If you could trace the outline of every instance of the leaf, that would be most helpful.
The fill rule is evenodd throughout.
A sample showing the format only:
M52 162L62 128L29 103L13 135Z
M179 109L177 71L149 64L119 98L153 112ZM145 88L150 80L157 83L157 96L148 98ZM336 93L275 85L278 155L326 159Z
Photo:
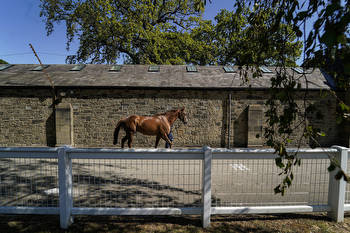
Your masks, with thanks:
M292 183L290 178L287 176L286 178L285 176L284 183L288 183L287 184L289 188L291 184Z
M322 18L320 18L316 20L313 27L315 28L313 29L319 29L323 23L324 21L324 19Z
M329 47L331 47L337 43L337 36L336 32L332 31L334 30L329 29L324 32L324 33L320 38L320 42L325 44Z
M325 12L325 16L332 16L336 10L337 10L341 7L337 4L335 3L331 4L329 4L326 8Z
M297 27L296 28L295 26L294 31L297 37L302 37L303 35L302 31Z
M343 177L344 179L348 184L350 181L350 177L346 174L345 173Z
M285 149L283 145L280 145L279 150L279 155L284 155Z
M284 196L285 195L285 191L286 191L285 187L283 186L281 190L281 195Z
M340 107L343 112L345 111L346 112L350 111L350 107L343 102L341 101L339 104Z
M342 117L341 116L337 116L336 118L336 122L338 125L342 123L343 121Z
M297 158L294 162L294 166L296 166L298 164L298 160Z
M298 18L298 20L302 21L308 16L308 12L310 11L302 11L298 13L296 17Z
M330 172L331 172L335 170L336 167L332 162L329 167L326 169Z
M350 75L350 62L349 61L345 61L344 68L344 72L346 75Z
M317 132L318 137L319 136L322 136L323 137L327 135L323 132Z
M275 164L280 168L281 168L285 167L284 162L283 164L282 159L283 158L279 157L275 159Z
M344 173L341 169L340 172L339 170L335 176L335 179L338 180L340 180L344 175Z
M281 193L280 186L281 185L276 186L274 189L274 193L276 194Z

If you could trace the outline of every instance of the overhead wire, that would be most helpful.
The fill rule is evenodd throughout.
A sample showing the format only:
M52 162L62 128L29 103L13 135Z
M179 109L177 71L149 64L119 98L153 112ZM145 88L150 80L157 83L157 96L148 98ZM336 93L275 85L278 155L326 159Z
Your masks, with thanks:
M0 54L0 57L11 56L29 55L33 54L31 53L33 52L27 52L23 53L19 53L5 54ZM56 53L42 52L37 52L38 54L42 54L56 56L67 56L70 54L60 54Z

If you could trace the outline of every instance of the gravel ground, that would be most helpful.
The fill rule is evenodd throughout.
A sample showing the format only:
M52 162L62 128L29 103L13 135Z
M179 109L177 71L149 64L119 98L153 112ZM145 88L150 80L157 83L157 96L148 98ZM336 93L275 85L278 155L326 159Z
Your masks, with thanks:
M346 215L344 223L336 223L329 220L325 214L284 214L280 215L248 215L226 216L217 216L212 218L211 226L206 229L201 228L200 216L176 217L161 217L157 216L149 217L139 217L135 216L127 217L105 216L79 216L75 217L75 221L68 230L61 230L59 226L59 216L44 216L32 215L28 216L24 215L19 216L9 215L0 215L0 228L2 233L25 232L31 233L42 232L48 233L63 232L72 232L76 233L85 232L132 232L141 233L157 232L161 233L170 232L181 232L185 233L202 232L258 232L262 233L277 232L303 232L341 233L350 232L350 215Z

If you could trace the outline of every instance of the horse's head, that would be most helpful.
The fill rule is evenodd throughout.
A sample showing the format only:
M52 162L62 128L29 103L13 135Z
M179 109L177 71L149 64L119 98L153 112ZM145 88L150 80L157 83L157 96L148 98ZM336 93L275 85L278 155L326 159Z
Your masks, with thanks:
M181 108L183 109L179 110L178 117L184 124L187 124L187 119L185 111L185 108Z

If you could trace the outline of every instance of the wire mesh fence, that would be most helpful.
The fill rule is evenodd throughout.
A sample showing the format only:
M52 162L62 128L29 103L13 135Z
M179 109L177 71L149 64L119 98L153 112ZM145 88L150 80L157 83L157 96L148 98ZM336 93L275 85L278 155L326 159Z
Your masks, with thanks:
M73 198L75 207L200 207L202 183L202 161L196 160L119 160L73 159ZM213 160L212 175L212 207L232 206L295 205L302 204L317 205L327 204L329 176L327 169L330 161L321 159L303 160L301 167L295 167L293 184L285 196L274 195L273 188L281 182L280 172L272 160L260 159L262 160ZM11 158L7 159L0 159L0 206L25 206L58 207L58 188L57 159L42 159ZM346 203L350 203L350 186L348 183L346 194Z
M59 193L58 184L58 168L57 159L47 159L25 158L0 158L0 206L17 207L25 206L28 207L58 207L58 197Z
M120 208L175 207L193 207L200 206L201 198L202 161L198 160L127 160L105 159L101 160L93 159L73 159L72 163L73 169L73 202L74 207L99 207Z
M346 206L346 211L350 210L349 204L340 209L344 202L345 193L345 204L350 203L350 187L342 181L332 179L327 170L329 163L328 154L339 157L343 169L347 169L346 159L348 155L347 148L329 149L306 149L301 151L302 164L293 168L294 178L293 183L284 196L275 195L273 190L284 178L278 175L281 171L275 165L273 150L265 149L241 149L233 150L205 148L201 149L161 150L149 149L145 150L91 149L62 147L57 149L49 148L0 148L0 213L22 213L61 214L61 226L67 227L71 214L115 214L119 215L138 214L203 214L206 224L211 214L237 214L246 209L245 213L261 213L314 212L321 211L336 212L335 220L340 221Z
M325 159L303 159L300 167L295 167L293 171L294 175L293 183L284 196L274 194L274 189L282 180L283 176L278 175L281 171L275 164L273 159L236 160L235 160L213 160L212 175L212 207L219 207L261 206L288 205L322 205L327 204L328 198L328 193L329 175L327 171L329 164L329 160Z
M116 207L120 208L133 207L199 207L201 202L202 176L202 161L196 160L119 160L73 159L73 193L74 207ZM301 167L295 167L293 184L284 196L274 194L273 190L283 178L278 175L281 171L277 168L273 159L245 160L214 160L212 167L212 207L226 207L280 205L326 205L328 201L328 195L329 175L327 171L329 160L325 159L303 159Z
M350 185L348 182L346 186L345 199L345 204L350 204ZM350 160L348 157L347 169L347 173L349 176L350 172Z

